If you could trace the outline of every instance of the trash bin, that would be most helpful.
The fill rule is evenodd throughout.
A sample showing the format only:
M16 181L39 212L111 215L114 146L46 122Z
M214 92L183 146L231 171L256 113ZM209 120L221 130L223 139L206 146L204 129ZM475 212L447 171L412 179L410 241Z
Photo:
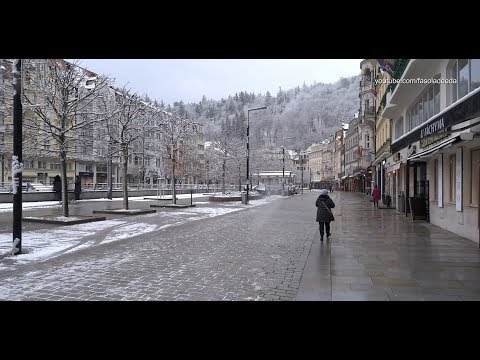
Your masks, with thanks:
M241 203L246 205L248 204L247 199L247 195L246 193L242 193L241 196Z

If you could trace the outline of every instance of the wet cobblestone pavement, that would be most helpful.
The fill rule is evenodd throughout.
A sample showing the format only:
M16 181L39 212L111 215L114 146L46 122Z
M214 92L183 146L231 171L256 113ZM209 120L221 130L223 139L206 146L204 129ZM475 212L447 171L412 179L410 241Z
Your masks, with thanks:
M413 221L391 209L373 209L367 197L361 194L337 192L330 194L337 205L334 211L336 220L332 225L332 237L320 244L314 204L318 191L305 191L303 195L278 199L266 204L218 216L182 223L130 238L107 243L99 241L96 245L49 259L0 270L0 300L269 300L472 300L480 300L480 254L477 243L455 235L423 221ZM155 223L165 218L151 214L130 217L125 221ZM55 227L55 225L28 224L32 226ZM92 210L91 206L86 202L81 205ZM240 203L227 205L241 208ZM162 210L173 213L177 210Z

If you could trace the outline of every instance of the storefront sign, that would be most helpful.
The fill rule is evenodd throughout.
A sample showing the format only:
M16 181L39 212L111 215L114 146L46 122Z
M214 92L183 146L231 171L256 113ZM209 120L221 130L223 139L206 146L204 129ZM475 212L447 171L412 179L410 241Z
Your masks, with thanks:
M423 128L420 131L420 138L422 139L427 136L431 135L445 128L445 122L443 117L441 117L441 118L427 125Z
M423 137L420 141L420 148L422 148L422 149L431 145L435 143L448 136L446 129L443 130L430 136Z
M427 137L437 133L442 130L446 130L453 126L474 118L480 116L480 90L476 89L476 92L467 95L465 100L460 102L453 107L435 116L426 124L419 129L411 132L392 143L391 148L392 153L395 153L413 143Z

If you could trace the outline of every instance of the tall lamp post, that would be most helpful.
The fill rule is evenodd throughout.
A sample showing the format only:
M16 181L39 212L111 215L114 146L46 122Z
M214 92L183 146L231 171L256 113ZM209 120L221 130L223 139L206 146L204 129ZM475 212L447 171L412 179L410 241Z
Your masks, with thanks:
M285 140L289 139L293 139L296 137L285 137L281 140L283 140L282 150L283 158L282 175L282 196L285 196L285 191L284 187L285 183L284 177L285 169L285 148L284 143L285 145Z
M249 199L249 187L250 183L249 174L249 115L250 111L254 111L268 108L265 106L262 107L255 108L249 109L247 109L247 134L246 132L247 138L247 157L246 166L247 178L246 183L247 181L246 192L246 198L245 203L247 206Z
M301 194L303 195L304 180L303 175L303 169L304 171L303 164L303 160L301 156L303 155L300 155L300 159L301 171Z
M13 101L13 145L12 168L12 181L16 181L12 184L17 188L15 189L12 185L13 194L13 254L18 255L22 253L22 171L23 167L22 162L22 123L23 119L22 110L21 95L22 63L22 59L15 59L13 63L13 70L12 68L14 92Z

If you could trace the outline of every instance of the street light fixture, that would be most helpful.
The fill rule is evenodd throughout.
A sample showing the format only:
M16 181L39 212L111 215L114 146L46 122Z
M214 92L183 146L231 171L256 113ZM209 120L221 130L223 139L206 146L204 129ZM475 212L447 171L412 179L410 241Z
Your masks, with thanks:
M249 197L249 187L250 183L249 176L249 115L250 111L254 111L268 108L265 106L256 108L248 109L247 110L247 157L246 166L247 176L246 193L246 197L245 204L248 205Z

